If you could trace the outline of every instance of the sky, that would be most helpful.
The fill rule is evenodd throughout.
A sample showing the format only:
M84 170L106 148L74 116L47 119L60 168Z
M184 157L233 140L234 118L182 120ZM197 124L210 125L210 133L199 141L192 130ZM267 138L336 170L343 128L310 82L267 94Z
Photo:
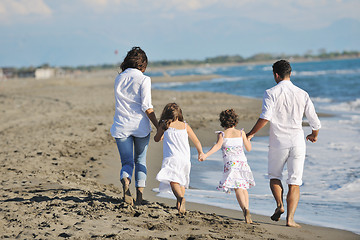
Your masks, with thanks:
M132 46L139 46L145 50L150 61L192 59L198 60L223 55L239 55L246 57L259 53L286 54L303 54L311 50L316 54L322 48L328 52L350 50L360 51L360 0L182 0L4 0L0 0L0 67L23 67L47 64L54 66L70 66L112 64L121 62Z

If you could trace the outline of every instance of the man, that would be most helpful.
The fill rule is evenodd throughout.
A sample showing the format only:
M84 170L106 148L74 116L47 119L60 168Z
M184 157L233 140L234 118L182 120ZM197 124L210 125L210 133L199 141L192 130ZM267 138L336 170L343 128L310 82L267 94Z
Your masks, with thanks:
M291 69L290 63L284 59L273 63L273 74L277 85L265 91L263 101L262 112L258 120L252 129L247 135L249 139L270 121L268 164L268 174L270 181L270 187L273 195L276 201L277 206L274 213L270 218L274 221L279 221L280 217L284 212L283 198L282 173L285 163L287 164L288 175L287 182L289 188L287 196L287 212L286 225L292 227L301 227L294 220L294 216L300 197L300 185L302 185L302 179L306 147L302 125L302 120L304 113L307 118L312 129L312 133L305 138L312 142L316 142L321 125L312 102L307 92L297 87L290 81Z

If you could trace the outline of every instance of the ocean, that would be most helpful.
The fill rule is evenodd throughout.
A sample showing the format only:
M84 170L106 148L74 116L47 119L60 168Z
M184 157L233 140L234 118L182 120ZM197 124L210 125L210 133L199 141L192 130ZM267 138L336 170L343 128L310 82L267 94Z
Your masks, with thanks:
M300 200L295 216L295 222L310 224L347 230L360 234L360 89L360 59L348 59L344 60L335 60L304 62L295 62L291 64L293 69L291 79L294 84L307 91L315 105L317 112L331 114L333 117L320 117L322 125L317 144L307 142L307 152L304 169L303 184L300 189L301 193ZM215 74L222 77L200 82L174 83L154 83L152 88L182 91L197 91L220 92L236 95L262 99L265 90L275 85L273 77L271 64L250 64L248 65L215 67L211 66L167 71L167 75L200 75ZM215 189L221 177L223 168L221 152L219 151L204 162L198 162L196 149L192 149L191 189L186 191L186 200L225 208L240 210L234 194L226 194ZM250 212L271 216L276 206L269 187L269 181L267 177L267 165L268 137L253 137L252 142L253 150L246 154L257 185L249 190L250 206ZM160 193L160 197L173 198L171 194ZM311 132L310 127L304 127L305 135ZM162 73L150 72L151 77ZM286 195L288 187L284 184ZM203 150L208 151L209 147ZM283 220L286 214L282 215Z

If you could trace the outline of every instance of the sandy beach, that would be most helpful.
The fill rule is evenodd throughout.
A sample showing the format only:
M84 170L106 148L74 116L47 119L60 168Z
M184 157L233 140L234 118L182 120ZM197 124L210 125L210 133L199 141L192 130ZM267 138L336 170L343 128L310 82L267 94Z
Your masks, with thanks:
M120 161L115 142L109 131L112 123L114 111L113 82L117 73L115 69L111 73L80 76L73 78L38 80L32 79L16 79L0 82L0 239L177 239L360 239L359 235L346 231L303 224L300 229L286 227L284 221L272 222L268 216L252 215L255 224L245 224L241 211L229 210L190 202L186 202L187 212L185 216L178 216L174 200L157 197L151 189L159 187L155 177L161 166L162 156L162 144L151 140L147 157L148 178L144 196L149 202L140 206L129 206L123 202L119 179ZM164 105L169 102L176 102L181 106L186 120L194 130L203 146L210 146L215 142L214 131L219 129L218 113L225 108L234 108L240 117L239 125L248 131L257 119L261 109L261 100L246 98L218 93L196 92L178 92L153 90L153 105L158 118ZM214 78L214 76L204 76L170 77L153 77L152 82L171 81L197 81ZM259 134L265 135L268 131L264 129Z

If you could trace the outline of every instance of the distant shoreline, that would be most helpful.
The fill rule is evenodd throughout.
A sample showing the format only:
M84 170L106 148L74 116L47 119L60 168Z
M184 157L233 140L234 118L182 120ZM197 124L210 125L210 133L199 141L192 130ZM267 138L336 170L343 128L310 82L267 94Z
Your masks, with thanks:
M206 63L194 64L182 65L160 66L153 66L149 65L146 72L157 72L173 70L184 69L189 69L203 67L218 67L237 66L258 65L270 64L272 65L276 60L277 59L274 59L270 60L257 61L245 62L238 62L216 63ZM288 60L293 63L313 62L326 61L346 60L353 59L360 59L360 55L356 57L341 57L324 59L320 58L282 58Z
M213 66L230 66L253 65L258 65L272 63L279 59L286 59L292 62L302 62L325 61L355 59L360 58L360 51L343 51L342 53L336 52L332 52L321 55L302 55L270 54L264 53L256 54L248 58L244 58L239 55L228 55L212 57L201 60L193 60L189 59L177 60L160 60L152 61L150 58L147 71L153 71L177 69L182 69L202 67ZM93 65L63 66L52 66L48 63L37 66L20 67L6 66L0 66L0 80L2 76L7 76L7 72L11 71L11 78L28 78L35 77L34 73L36 69L56 69L57 71L61 70L61 75L73 74L78 75L90 73L119 70L120 63L108 63ZM58 76L50 76L54 78Z

